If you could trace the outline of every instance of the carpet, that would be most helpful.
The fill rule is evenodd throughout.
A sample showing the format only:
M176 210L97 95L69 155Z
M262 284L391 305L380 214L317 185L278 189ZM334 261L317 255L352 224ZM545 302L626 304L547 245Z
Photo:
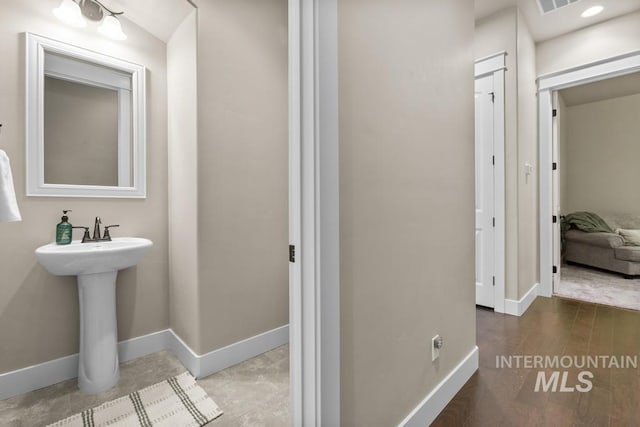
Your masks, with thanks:
M187 427L202 426L223 414L217 405L196 382L190 373L186 372L177 376L122 397L105 403L95 408L89 409L50 425L47 427L93 427L106 426L123 427L127 426L138 427L164 426L169 427Z
M560 272L560 281L555 290L557 295L590 302L635 310L640 310L640 279L627 280L620 275L574 265L562 265Z

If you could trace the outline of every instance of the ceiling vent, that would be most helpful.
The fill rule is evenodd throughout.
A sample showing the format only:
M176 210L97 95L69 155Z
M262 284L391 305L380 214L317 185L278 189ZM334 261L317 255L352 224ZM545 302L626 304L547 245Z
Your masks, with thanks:
M571 4L579 2L581 0L537 0L540 10L543 15Z

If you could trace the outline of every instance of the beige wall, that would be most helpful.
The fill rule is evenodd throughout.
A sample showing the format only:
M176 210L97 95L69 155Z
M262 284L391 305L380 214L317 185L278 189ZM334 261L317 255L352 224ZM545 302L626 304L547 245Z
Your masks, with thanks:
M396 426L475 346L474 247L473 1L455 0L441 2L342 0L339 5L340 215L341 243L341 372L342 426ZM439 332L446 342L437 363L431 363L430 339Z
M173 330L194 350L198 350L200 339L199 319L200 313L198 273L198 184L197 149L197 18L195 9L191 14L175 31L167 46L168 114L169 184L169 263L170 285L170 323Z
M564 196L566 203L563 213L586 210L602 214L640 214L640 192L637 187L640 180L640 168L638 164L640 157L640 145L637 140L640 133L640 94L568 107L565 117L567 133L566 148L567 157L564 163L567 185Z
M198 352L208 352L288 323L288 97L287 0L212 0L199 2L198 18L198 253L200 292L200 320L201 340Z
M122 224L113 235L149 237L155 244L153 250L137 267L119 273L117 291L118 339L125 339L168 328L167 214L166 69L164 44L127 21L122 24L130 39L123 43L112 42L100 36L91 28L76 30L58 22L50 11L59 4L59 0L5 0L0 3L0 55L2 59L0 70L0 115L3 125L0 137L0 145L12 159L13 175L23 222L0 224L0 340L0 373L13 370L78 352L79 321L76 283L73 277L54 277L39 266L33 253L36 248L55 239L55 225L59 222L62 209L72 209L71 222L76 225L92 225L94 216L100 215L105 222ZM148 142L148 197L144 200L41 198L25 196L25 141L24 54L25 44L23 31L29 31L145 65L147 69Z
M640 50L640 11L572 32L538 44L537 49L537 71L539 75L562 70L607 58Z
M537 100L535 44L521 13L518 9L517 18L517 103L518 191L518 299L522 298L539 280L539 230L538 175ZM533 168L533 172L527 175L525 167L529 163Z
M44 183L55 184L118 186L118 91L92 86L46 76L45 80L44 109Z

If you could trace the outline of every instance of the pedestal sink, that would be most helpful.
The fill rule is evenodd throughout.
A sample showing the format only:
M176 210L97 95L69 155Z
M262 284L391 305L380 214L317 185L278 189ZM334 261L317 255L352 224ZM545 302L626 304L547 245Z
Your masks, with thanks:
M117 346L116 299L115 283L118 271L136 265L154 244L150 240L141 238L115 238L111 241L84 243L75 241L68 245L57 245L53 243L39 247L36 251L37 260L52 274L62 276L76 275L78 280L80 315L80 341L78 383L80 390L87 393L97 393L113 387L119 381L119 367Z

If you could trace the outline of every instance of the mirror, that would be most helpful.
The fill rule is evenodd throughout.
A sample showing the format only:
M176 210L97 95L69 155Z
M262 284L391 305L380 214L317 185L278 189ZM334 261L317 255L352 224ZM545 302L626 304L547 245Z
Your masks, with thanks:
M146 197L145 141L145 67L43 37L26 33L27 83L27 196L89 197Z

